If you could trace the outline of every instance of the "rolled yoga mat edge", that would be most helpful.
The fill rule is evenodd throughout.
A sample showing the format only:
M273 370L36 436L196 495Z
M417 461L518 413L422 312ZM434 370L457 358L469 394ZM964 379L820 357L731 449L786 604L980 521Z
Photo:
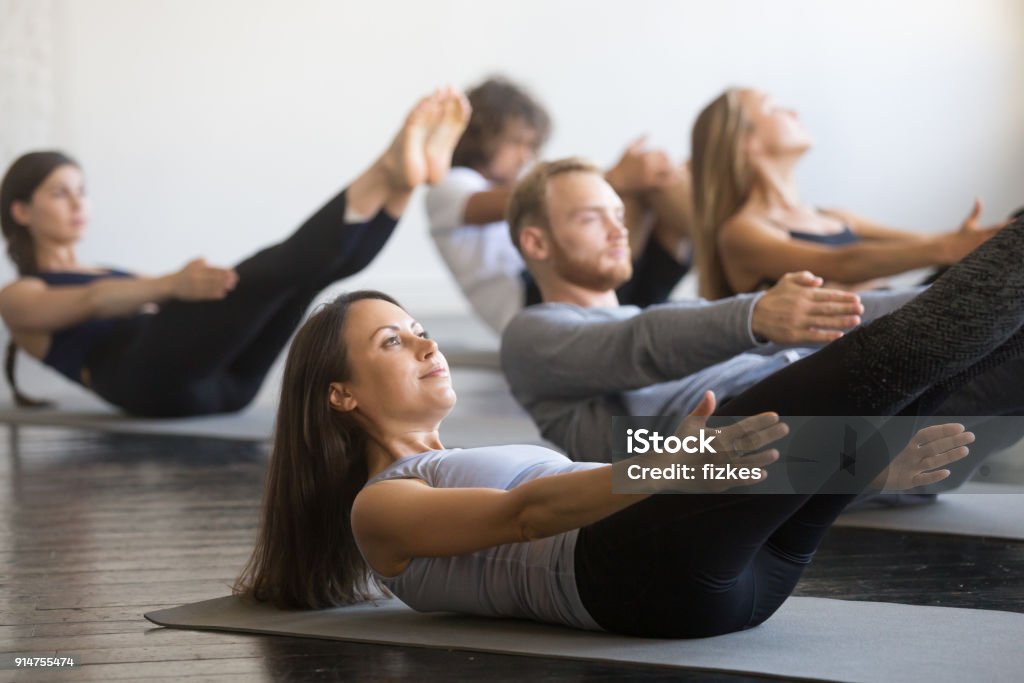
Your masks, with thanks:
M968 482L957 489L940 494L936 500L925 504L890 508L858 510L842 514L835 522L835 526L880 530L1018 540L1024 541L1024 486L981 482Z

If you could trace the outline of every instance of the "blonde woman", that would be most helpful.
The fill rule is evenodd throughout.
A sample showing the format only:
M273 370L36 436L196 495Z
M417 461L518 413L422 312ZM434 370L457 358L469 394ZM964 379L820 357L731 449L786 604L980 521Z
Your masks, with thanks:
M728 89L700 112L692 132L692 165L695 214L695 236L701 295L712 300L758 289L773 283L787 272L809 270L833 285L855 290L882 286L880 279L918 268L951 265L992 236L1003 225L980 227L981 204L979 200L958 229L938 234L922 234L889 228L847 211L821 209L802 201L794 176L795 168L813 142L794 111L778 105L770 95L757 89Z

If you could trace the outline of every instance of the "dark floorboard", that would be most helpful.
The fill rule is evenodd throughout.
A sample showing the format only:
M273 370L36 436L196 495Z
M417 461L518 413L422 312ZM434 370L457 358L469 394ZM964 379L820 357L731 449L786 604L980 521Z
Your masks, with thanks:
M75 653L84 664L69 671L0 672L0 680L318 680L385 681L408 680L742 681L765 680L752 677L562 660L155 628L140 616L146 611L223 595L249 555L257 514L267 449L257 444L200 438L121 435L38 427L0 427L0 503L0 653ZM1024 612L1024 542L835 528L798 588L797 595L990 609Z

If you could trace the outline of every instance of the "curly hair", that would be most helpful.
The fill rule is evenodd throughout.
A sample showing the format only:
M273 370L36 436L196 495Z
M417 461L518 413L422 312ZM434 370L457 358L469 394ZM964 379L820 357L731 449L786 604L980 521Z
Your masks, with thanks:
M550 116L541 104L522 88L503 77L492 77L467 92L467 96L472 108L472 114L467 127L453 153L453 166L479 168L487 165L496 151L498 140L509 122L517 119L522 121L537 134L537 149L541 147L548 138L551 128Z

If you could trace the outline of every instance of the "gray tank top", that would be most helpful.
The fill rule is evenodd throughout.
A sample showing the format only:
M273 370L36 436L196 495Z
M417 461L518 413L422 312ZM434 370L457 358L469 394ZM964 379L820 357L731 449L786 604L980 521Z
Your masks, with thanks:
M592 630L601 630L582 604L575 584L574 555L577 530L534 541L502 545L460 556L414 558L400 575L388 578L374 572L374 576L405 604L420 612L441 611L500 617L522 618ZM539 446L516 445L432 451L402 458L368 481L368 485L387 479L410 478L419 479L436 488L471 487L509 489L532 479L560 473L602 467L601 463L573 462L557 452Z

